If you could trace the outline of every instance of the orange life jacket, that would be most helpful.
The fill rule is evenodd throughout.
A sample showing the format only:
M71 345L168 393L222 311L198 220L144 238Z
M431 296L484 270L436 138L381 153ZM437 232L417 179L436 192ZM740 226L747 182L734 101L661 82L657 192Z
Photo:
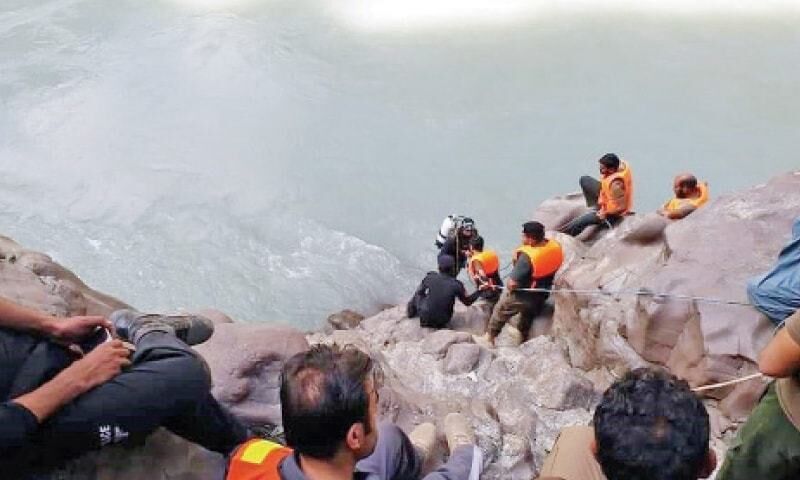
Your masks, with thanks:
M279 465L282 460L292 454L293 450L276 443L261 439L251 439L238 447L230 461L226 480L280 480Z
M490 276L497 272L499 268L499 258L495 251L491 250L483 250L485 251L473 254L468 263L468 270L471 276L475 276L477 274L476 269L476 263L480 264L486 276Z
M698 188L700 191L700 196L696 198L673 198L666 204L665 209L670 212L678 211L685 207L688 204L692 205L696 208L698 208L705 204L709 199L709 191L707 183L703 182L698 184Z
M548 239L545 244L538 246L531 246L525 245L521 246L515 251L514 258L514 264L521 253L525 253L530 259L533 266L533 274L532 278L534 282L541 279L554 275L562 265L564 256L561 245L556 240Z
M603 212L611 212L616 215L623 215L628 213L632 209L633 191L632 171L627 162L621 161L619 169L614 173L605 177L601 181L601 188L598 200L598 205ZM611 192L611 184L618 180L622 180L624 184L624 196L622 200L615 200Z

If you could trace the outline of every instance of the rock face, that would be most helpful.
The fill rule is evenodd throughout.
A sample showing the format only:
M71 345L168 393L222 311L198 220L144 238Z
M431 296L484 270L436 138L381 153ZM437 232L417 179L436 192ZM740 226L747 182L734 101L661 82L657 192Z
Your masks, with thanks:
M746 302L745 279L768 268L790 234L791 224L800 209L800 171L737 194L719 197L686 219L670 222L653 214L632 216L591 245L554 233L567 251L567 261L555 280L557 288L579 290L552 295L553 308L536 320L528 341L518 346L488 350L473 342L472 334L484 333L491 308L483 302L457 308L449 329L436 331L420 327L418 319L407 319L402 307L389 308L367 319L345 312L332 316L333 331L306 334L287 327L236 323L220 311L201 311L217 323L214 337L196 349L208 360L213 379L213 394L242 418L254 424L276 424L280 421L278 373L285 359L315 343L352 344L372 354L385 374L380 394L380 414L409 431L422 421L433 421L442 432L442 420L448 412L460 411L470 419L485 457L484 479L532 479L562 427L588 423L600 394L622 371L639 366L662 365L696 385L728 380L754 371L754 358L771 333L770 323L749 306L729 305L660 295L680 295ZM160 430L142 447L109 449L77 459L56 477L64 479L149 479L220 480L225 459ZM77 277L42 254L27 251L9 239L0 237L0 283L7 298L59 315L93 313L106 314L126 304L87 288ZM745 417L764 385L756 381L712 392L708 402L716 451L721 458L734 421ZM553 229L585 209L581 198L568 196L546 201L534 216ZM434 465L444 457L442 437Z

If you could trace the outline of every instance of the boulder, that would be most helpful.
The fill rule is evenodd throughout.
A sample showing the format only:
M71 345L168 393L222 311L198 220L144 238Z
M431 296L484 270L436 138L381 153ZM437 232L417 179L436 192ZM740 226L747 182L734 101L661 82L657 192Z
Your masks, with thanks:
M426 336L422 344L422 351L425 353L441 356L445 354L450 346L457 343L472 342L472 336L465 332L458 332L446 329L436 330Z
M473 343L460 343L451 345L448 349L444 362L444 369L445 373L457 375L467 373L473 370L479 359L481 352L481 348L477 345Z
M337 330L348 330L357 327L365 317L362 315L352 310L346 309L331 315L327 319L327 323Z

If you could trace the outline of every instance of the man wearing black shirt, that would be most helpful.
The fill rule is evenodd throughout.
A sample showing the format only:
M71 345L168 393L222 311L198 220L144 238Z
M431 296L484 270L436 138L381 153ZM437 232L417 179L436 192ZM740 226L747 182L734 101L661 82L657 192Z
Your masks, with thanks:
M450 322L453 312L455 302L457 298L465 305L469 306L477 300L481 293L480 289L467 296L463 283L455 278L453 273L455 264L454 258L446 254L438 257L438 272L429 272L418 287L414 295L407 305L407 312L409 319L419 316L421 327L443 328Z
M448 256L454 258L454 265L452 273L454 277L458 275L459 271L466 265L469 249L470 241L477 233L474 222L471 218L464 218L457 226L453 236L447 238L440 250L439 257Z

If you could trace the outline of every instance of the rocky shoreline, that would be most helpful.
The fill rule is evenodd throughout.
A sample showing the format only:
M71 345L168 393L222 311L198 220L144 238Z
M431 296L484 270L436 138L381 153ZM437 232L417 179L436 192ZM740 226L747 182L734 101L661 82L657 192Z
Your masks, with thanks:
M242 418L257 425L279 425L278 376L283 360L315 342L353 344L368 351L380 362L385 378L380 404L382 415L408 430L421 421L441 422L447 412L461 411L471 419L487 461L484 479L533 479L562 426L588 423L600 393L626 369L644 365L663 365L695 386L733 379L756 371L754 358L771 334L771 324L751 307L668 299L652 295L560 293L552 296L553 307L535 321L531 339L520 346L503 346L502 335L497 349L486 350L473 342L471 333L482 333L489 315L486 304L458 308L450 329L437 331L419 327L419 320L405 318L403 307L393 307L365 320L352 311L331 316L329 329L312 334L277 325L237 323L218 310L198 310L218 323L214 337L196 349L206 358L212 372L214 395ZM792 172L750 189L713 199L707 206L683 220L670 222L651 214L633 216L608 235L590 245L559 235L568 259L556 279L556 288L614 292L647 291L746 302L745 279L769 268L790 235L791 225L800 210L800 172ZM0 238L0 280L4 297L57 315L106 314L127 304L88 288L79 278L41 253L29 251L5 237ZM142 446L113 448L79 459L53 477L67 479L221 479L224 459L161 431ZM758 380L711 392L706 402L711 414L715 449L720 458L738 423L745 418L766 384ZM553 229L581 209L579 197L569 196L547 200L532 215Z

